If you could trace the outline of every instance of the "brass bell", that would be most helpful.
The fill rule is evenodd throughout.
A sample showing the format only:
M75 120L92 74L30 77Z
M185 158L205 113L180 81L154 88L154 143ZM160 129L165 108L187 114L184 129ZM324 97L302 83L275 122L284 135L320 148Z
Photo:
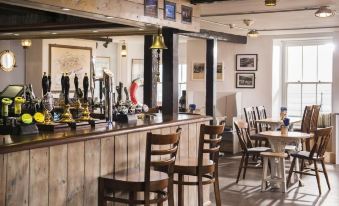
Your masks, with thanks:
M167 49L167 46L165 44L164 39L162 35L160 28L158 31L157 37L156 35L154 39L153 37L153 42L151 47L149 48L152 49Z

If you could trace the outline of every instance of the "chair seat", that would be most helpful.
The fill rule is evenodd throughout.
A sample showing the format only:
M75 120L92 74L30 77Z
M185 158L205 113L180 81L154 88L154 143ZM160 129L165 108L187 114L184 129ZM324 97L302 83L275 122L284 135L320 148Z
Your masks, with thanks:
M174 172L177 173L185 175L191 175L196 176L198 173L198 158L180 158L180 160L176 160L174 168ZM207 158L204 158L203 160L202 173L205 174L214 172L214 162L211 160Z
M286 153L276 152L263 152L259 154L264 157L271 157L282 158L286 158L288 155Z
M130 169L121 171L115 173L115 175L113 178L113 174L110 174L103 176L100 177L101 181L104 181L107 187L113 189L111 190L133 191L144 191L145 185L145 173L143 169L139 170L138 168L134 169ZM150 190L152 191L161 190L167 187L169 178L167 174L166 173L157 171L151 170L150 175ZM119 185L118 189L116 186Z
M252 148L248 148L248 152L251 153L259 153L264 152L271 151L271 148L265 147L254 147Z
M316 153L314 153L313 157L310 157L310 152L306 151L300 151L298 152L292 153L291 156L293 157L302 158L300 159L304 159L317 160L322 158L318 158Z
M284 149L286 150L284 151L296 151L297 149L298 148L294 145L286 145Z

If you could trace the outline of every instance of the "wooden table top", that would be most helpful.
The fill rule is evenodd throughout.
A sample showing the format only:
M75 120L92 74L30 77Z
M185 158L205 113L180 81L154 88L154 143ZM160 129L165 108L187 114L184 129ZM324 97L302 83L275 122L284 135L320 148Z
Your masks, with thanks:
M280 124L284 121L280 120L280 118L265 118L267 119L256 120L257 123L273 124ZM290 124L292 124L297 123L302 121L302 119L300 118L293 117L288 119L290 119Z
M287 138L300 139L304 139L311 138L312 134L305 133L299 132L289 132L286 134L282 134L281 131L265 131L258 134L264 137L269 139L270 138Z

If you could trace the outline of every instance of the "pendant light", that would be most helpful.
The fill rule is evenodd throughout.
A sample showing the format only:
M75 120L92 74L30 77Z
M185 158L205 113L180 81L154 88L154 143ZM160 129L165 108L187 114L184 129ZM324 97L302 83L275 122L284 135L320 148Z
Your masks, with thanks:
M123 41L121 49L121 55L122 57L126 57L127 55L127 45L126 47L125 41Z
M149 48L157 51L157 62L156 77L157 82L160 82L160 69L159 71L160 63L160 51L164 49L168 49L164 41L164 37L163 39L161 28L158 29L158 34L153 38L153 42L151 47Z
M276 0L265 0L265 6L276 6L277 2Z
M335 11L330 9L328 6L322 6L315 12L315 16L318 17L323 18L330 17L335 15Z
M259 32L257 30L254 29L250 30L247 34L247 36L253 38L257 38L259 36Z

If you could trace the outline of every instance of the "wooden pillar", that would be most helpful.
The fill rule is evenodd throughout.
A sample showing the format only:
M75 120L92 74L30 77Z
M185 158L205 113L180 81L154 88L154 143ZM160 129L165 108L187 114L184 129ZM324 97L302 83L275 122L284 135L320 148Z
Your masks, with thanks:
M217 60L217 40L215 39L207 39L206 42L207 45L206 50L206 115L212 116L215 117L216 97L216 80Z
M152 51L150 48L152 44L153 40L153 36L151 35L146 35L144 38L144 76L143 99L143 103L147 105L151 108L157 106L157 83L155 78L154 77L155 73L153 71L154 60Z
M162 98L162 109L163 115L167 116L178 115L178 34L176 34L176 30L168 28L163 29L163 34L165 43L168 49L162 51L162 63L163 67L162 76L163 81L162 84L162 89L163 93Z

